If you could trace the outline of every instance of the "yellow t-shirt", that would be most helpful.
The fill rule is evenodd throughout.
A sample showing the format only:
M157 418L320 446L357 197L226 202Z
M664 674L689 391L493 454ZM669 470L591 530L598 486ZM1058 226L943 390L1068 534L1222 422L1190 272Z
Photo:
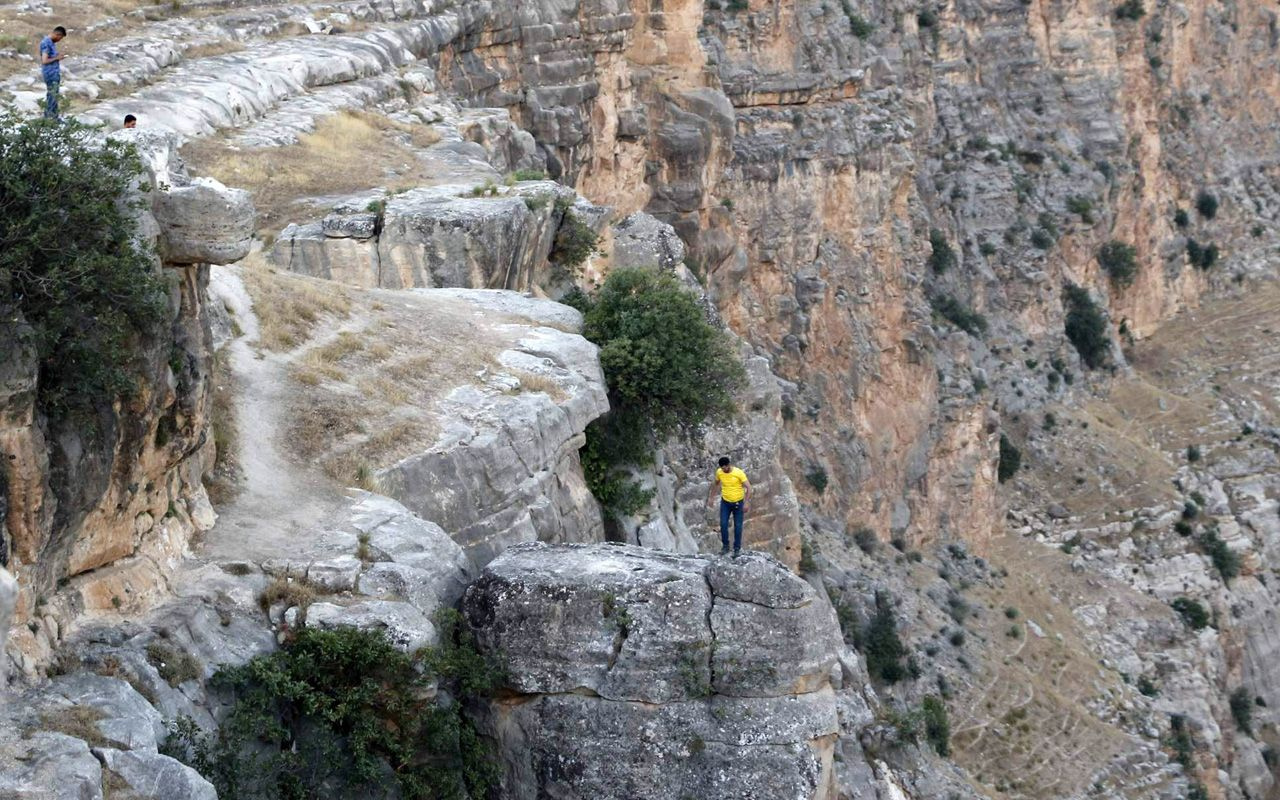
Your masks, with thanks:
M736 467L732 467L730 472L726 473L721 469L716 470L716 479L720 482L722 499L728 502L737 502L743 500L745 495L744 486L747 482L747 477L743 471Z

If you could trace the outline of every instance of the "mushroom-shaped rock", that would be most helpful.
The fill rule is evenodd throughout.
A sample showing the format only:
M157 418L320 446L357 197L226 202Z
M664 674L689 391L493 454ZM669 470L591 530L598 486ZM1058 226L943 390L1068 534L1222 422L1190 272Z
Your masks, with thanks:
M187 185L157 191L154 198L153 212L160 227L160 251L164 262L174 264L191 264L195 263L228 264L243 258L249 251L256 211L248 193L239 189L230 189L210 178L197 178Z
M503 666L510 688L524 697L493 702L482 723L499 744L506 797L623 797L812 798L825 796L831 785L832 748L838 731L837 698L829 682L842 643L832 608L817 592L770 557L753 554L734 560L679 555L626 545L556 545L517 543L489 564L464 597L464 613L481 649Z

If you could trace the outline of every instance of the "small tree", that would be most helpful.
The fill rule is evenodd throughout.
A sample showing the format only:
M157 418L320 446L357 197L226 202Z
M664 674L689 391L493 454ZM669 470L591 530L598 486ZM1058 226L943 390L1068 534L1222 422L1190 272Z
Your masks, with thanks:
M858 643L865 658L868 670L871 675L887 683L895 683L903 679L907 673L902 661L906 654L906 649L898 635L892 597L888 592L876 592L876 611L864 630Z
M642 466L650 462L657 442L680 429L692 429L709 419L725 419L734 413L733 392L744 383L745 371L727 335L710 324L695 295L677 282L673 275L652 269L630 268L613 270L592 298L578 294L573 302L584 311L584 335L600 347L600 360L609 389L611 412L588 427L582 458L588 481L599 502L617 514L632 513L648 499L619 470L624 465Z
M1065 333L1076 349L1084 363L1091 368L1105 367L1109 362L1110 339L1107 332L1105 319L1100 309L1090 296L1086 289L1073 285L1068 285L1065 292L1068 311L1065 324Z
M1194 630L1200 630L1208 626L1210 622L1210 617L1209 613L1202 604L1195 600L1187 597L1178 597L1170 604L1187 625Z
M1021 467L1021 451L1002 433L999 442L998 481L1003 483L1012 478Z
M1122 287L1126 287L1132 284L1137 273L1136 252L1133 246L1116 240L1112 240L1101 247L1098 253L1098 261L1115 285Z
M945 704L942 699L934 695L928 695L922 702L922 712L925 738L931 745L937 754L943 757L949 756L950 752L949 740L950 736L949 718Z
M131 145L101 138L74 121L22 120L11 114L0 115L0 314L25 321L31 328L39 362L38 401L44 411L56 417L91 412L135 391L138 359L143 341L158 331L167 309L167 291L153 255L136 244L137 228L129 208L120 202L142 168Z
M1213 219L1216 215L1219 205L1218 197L1205 190L1201 190L1198 194L1196 200L1196 208L1199 214L1206 219Z
M1254 703L1250 694L1246 688L1242 686L1234 690L1229 697L1229 704L1231 712L1239 730L1251 736L1253 735L1253 729L1252 720Z
M929 233L931 252L929 263L936 274L943 274L956 264L955 252L940 229L932 228Z

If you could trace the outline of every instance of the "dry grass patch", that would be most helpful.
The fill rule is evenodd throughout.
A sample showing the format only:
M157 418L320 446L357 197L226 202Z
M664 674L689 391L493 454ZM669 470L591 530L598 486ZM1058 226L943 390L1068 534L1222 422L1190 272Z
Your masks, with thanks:
M440 136L431 126L405 124L371 112L346 111L320 120L312 133L302 135L296 144L281 147L240 148L219 137L202 137L189 142L181 152L195 174L211 175L226 184L247 189L252 193L259 213L259 230L271 234L298 217L309 216L298 203L317 196L353 193L382 185L394 191L435 182L414 151L438 142Z
M239 492L239 422L235 402L236 390L235 377L228 363L228 358L225 352L214 353L212 361L210 423L215 449L215 462L203 481L211 502L216 506L224 505L234 499Z
M333 282L282 272L262 266L259 256L252 265L247 265L243 272L244 283L250 295L259 323L259 346L272 351L292 350L309 340L317 323L323 318L344 319L351 313L352 301L350 293L340 285Z
M106 747L110 744L99 729L97 723L106 716L103 712L92 706L76 704L48 710L40 714L39 723L29 726L25 732L27 736L42 730L58 732L84 741L91 747Z
M511 374L519 380L520 384L517 393L542 393L547 395L554 401L558 402L566 399L568 395L561 386L548 376L523 370L510 370Z
M282 604L287 608L296 606L299 610L299 623L304 622L307 609L311 603L315 601L317 594L314 588L303 579L294 577L279 577L266 587L258 599L259 606L265 612L277 604Z
M193 60L217 56L241 51L245 49L244 45L238 42L230 40L211 42L193 46L182 50L182 56L184 60Z

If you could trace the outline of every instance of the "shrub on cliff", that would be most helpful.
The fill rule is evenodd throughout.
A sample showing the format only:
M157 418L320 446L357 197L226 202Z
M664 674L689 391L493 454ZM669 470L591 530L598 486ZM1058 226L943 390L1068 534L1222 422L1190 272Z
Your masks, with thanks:
M1133 20L1138 20L1146 13L1141 0L1126 0L1115 9L1115 15L1118 19Z
M555 207L562 217L548 259L560 274L562 278L571 278L596 248L598 236L573 210L567 198L558 198L555 203Z
M1065 292L1067 311L1065 326L1065 333L1079 354L1083 362L1091 369L1108 365L1111 342L1106 329L1106 322L1101 310L1093 300L1086 289L1073 285L1068 285Z
M930 298L930 304L935 314L941 317L972 336L979 336L987 331L988 325L986 318L981 314L968 307L951 295L939 294Z
M1218 259L1220 252L1216 244L1202 245L1194 239L1188 237L1186 248L1189 262L1194 266L1205 271L1212 268Z
M998 479L1002 484L1014 476L1021 466L1021 451L1002 433L999 442Z
M324 631L303 627L295 640L277 652L257 657L243 666L221 668L210 684L233 695L234 704L216 732L205 734L188 717L177 720L163 751L189 763L214 784L221 800L274 800L287 798L400 796L406 800L481 797L496 783L497 770L487 746L461 712L462 699L489 693L497 684L497 673L476 653L469 639L459 632L458 613L450 609L438 616L442 645L410 655L391 645L384 632L342 628ZM436 702L431 686L438 681L449 689L456 701L447 706Z
M733 394L744 382L745 372L728 336L710 324L696 297L669 274L643 267L614 270L593 296L577 295L571 300L584 314L584 335L600 347L600 360L609 389L610 413L589 425L582 457L587 480L600 503L616 514L633 513L649 499L620 470L625 465L642 466L651 462L653 449L661 440L682 429L691 429L706 421L727 418L734 413Z
M930 230L929 237L931 248L931 254L929 258L929 264L934 271L939 274L944 273L956 264L956 254L941 230L934 228Z
M876 612L852 644L864 655L869 675L890 684L898 682L908 676L903 661L907 653L898 633L892 598L887 592L877 592L875 600Z
M1209 613L1202 604L1195 600L1187 597L1180 597L1171 602L1171 606L1179 615L1188 626L1194 630L1200 630L1210 625L1210 617Z
M135 242L136 225L121 200L141 168L133 148L118 142L100 141L84 126L71 121L21 120L12 114L0 115L0 299L0 311L8 320L18 316L30 325L39 364L38 403L53 416L90 412L134 391L139 343L160 326L166 310L167 290L151 255Z
M1101 247L1098 253L1098 259L1099 263L1115 285L1122 287L1126 287L1132 284L1137 273L1136 252L1134 246L1118 241L1112 240Z
M1246 734L1253 736L1253 709L1254 703L1250 694L1246 688L1242 686L1234 690L1229 697L1229 706L1238 728Z
M1198 194L1196 200L1196 208L1200 215L1206 219L1213 219L1216 215L1219 206L1219 202L1217 197L1208 191L1202 190Z

